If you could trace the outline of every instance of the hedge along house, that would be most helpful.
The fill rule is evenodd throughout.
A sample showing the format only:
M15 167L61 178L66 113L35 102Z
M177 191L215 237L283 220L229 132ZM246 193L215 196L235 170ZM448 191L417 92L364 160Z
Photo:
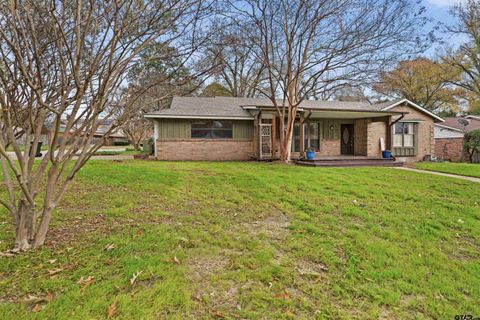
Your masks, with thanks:
M174 97L170 108L146 114L154 123L155 157L160 160L262 160L277 159L279 155L279 118L270 100L232 97ZM319 101L305 100L300 106L295 124L292 145L292 159L304 158L306 148L314 149L319 157L381 157L382 148L392 150L394 155L402 161L417 161L434 154L434 123L444 120L410 101L403 99L398 101L372 105L367 103L331 101Z

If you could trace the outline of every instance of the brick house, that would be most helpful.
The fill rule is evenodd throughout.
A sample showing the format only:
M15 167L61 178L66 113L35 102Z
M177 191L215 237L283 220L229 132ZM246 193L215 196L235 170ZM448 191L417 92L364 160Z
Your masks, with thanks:
M292 147L292 159L304 158L306 148L315 150L318 157L381 157L382 148L390 150L400 161L418 161L435 152L434 123L443 122L443 119L410 101L403 99L396 101L373 105L360 102L321 101L306 100L300 105L294 128ZM279 157L279 119L270 100L255 98L217 97L174 97L170 108L150 113L145 116L154 122L155 157L160 160L227 160L274 159Z
M442 159L450 161L458 162L468 158L465 154L462 159L463 150L464 136L465 133L473 130L480 129L480 117L476 116L467 116L463 117L447 117L443 123L436 123L434 136L435 138L435 155ZM476 158L480 158L478 155Z

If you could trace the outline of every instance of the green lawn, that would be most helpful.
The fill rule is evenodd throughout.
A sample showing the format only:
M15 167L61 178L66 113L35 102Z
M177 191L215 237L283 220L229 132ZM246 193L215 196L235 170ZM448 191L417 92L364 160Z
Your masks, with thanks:
M41 250L12 257L0 257L0 319L106 319L109 307L114 319L212 318L363 319L453 319L458 314L480 315L480 191L477 184L463 180L386 168L310 168L273 164L128 161L114 162L96 160L86 166L56 213L46 247ZM9 216L1 211L0 238L2 251L10 247L12 235Z
M424 162L416 164L416 168L425 170L442 172L466 176L476 177L480 178L480 164L460 163L452 163L448 162L438 163L432 163Z

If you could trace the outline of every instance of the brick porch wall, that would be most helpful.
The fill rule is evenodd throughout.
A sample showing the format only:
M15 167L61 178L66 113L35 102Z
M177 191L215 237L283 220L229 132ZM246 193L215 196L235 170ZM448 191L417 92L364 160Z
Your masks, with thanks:
M208 139L185 139L183 140L157 140L156 144L157 156L157 160L195 160L216 161L249 160L254 156L253 144L253 140L241 140L219 139L212 140Z
M435 155L446 160L457 162L462 161L463 143L463 138L436 138L435 141Z
M367 155L368 143L367 135L368 119L359 119L354 121L354 155L361 156L365 156Z
M340 155L340 139L336 139L334 140L322 140L321 143L321 148L320 155L325 156L335 156Z
M368 138L367 149L367 156L371 156L378 157L382 155L380 145L380 138L383 138L386 145L387 139L387 124L384 122L368 122L367 133Z

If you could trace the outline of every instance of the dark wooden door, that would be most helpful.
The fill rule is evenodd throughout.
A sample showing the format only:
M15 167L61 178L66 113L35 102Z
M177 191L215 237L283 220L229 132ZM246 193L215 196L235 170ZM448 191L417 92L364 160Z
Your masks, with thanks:
M354 153L354 129L353 124L342 124L341 127L341 154L344 155L353 155Z

